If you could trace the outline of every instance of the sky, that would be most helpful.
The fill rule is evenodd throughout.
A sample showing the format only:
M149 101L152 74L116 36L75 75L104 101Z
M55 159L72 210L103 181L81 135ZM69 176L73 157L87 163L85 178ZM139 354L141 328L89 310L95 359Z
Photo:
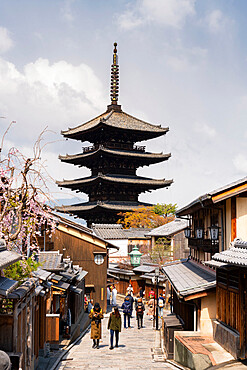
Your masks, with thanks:
M58 154L79 153L83 145L89 144L63 139L60 132L70 127L74 127L104 112L110 101L110 66L112 62L113 43L117 41L120 70L120 91L119 102L125 112L151 123L170 128L169 132L163 137L153 139L145 143L147 151L171 153L172 157L164 163L138 169L137 174L146 177L173 179L174 183L169 188L140 194L139 200L152 203L176 203L181 207L203 194L239 179L247 175L247 42L247 0L106 0L35 0L0 0L0 139L11 121L15 121L5 138L3 148L5 153L11 147L16 147L24 154L31 155L33 146L40 133L47 127L43 142L44 146L41 159L45 169L53 180L79 178L90 174L89 170L62 163L58 159ZM87 200L87 195L59 189L51 180L49 184L52 197L59 199Z

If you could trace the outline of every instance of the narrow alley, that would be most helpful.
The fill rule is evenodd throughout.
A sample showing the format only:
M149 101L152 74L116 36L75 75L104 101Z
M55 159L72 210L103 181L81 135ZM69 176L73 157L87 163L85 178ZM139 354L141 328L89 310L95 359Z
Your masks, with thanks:
M90 331L71 349L63 359L57 369L61 370L78 369L99 369L97 368L108 369L176 369L173 365L163 362L163 356L161 356L160 345L160 334L153 329L153 323L146 314L144 318L144 328L138 330L134 316L131 320L131 328L125 329L122 328L120 335L119 347L109 351L109 332L107 329L107 324L110 312L104 316L103 323L102 339L100 342L100 349L92 349L92 341L90 338Z

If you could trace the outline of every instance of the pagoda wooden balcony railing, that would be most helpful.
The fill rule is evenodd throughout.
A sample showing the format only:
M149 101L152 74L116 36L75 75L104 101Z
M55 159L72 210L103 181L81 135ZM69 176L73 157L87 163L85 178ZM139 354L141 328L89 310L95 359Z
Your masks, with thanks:
M83 147L82 149L83 153L86 153L94 151L100 148L114 148L121 149L138 151L145 152L145 146L138 146L136 145L132 147L131 144L113 143L108 143L104 145L98 145Z
M219 245L218 241L216 241L209 239L208 239L189 238L188 239L188 247L193 249L198 250L205 252L211 253L215 253L219 252Z

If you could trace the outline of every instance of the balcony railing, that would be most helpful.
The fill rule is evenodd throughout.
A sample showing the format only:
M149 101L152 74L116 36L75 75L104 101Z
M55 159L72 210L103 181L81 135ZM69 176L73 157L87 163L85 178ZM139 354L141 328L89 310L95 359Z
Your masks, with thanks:
M188 240L188 244L189 248L206 252L211 253L215 253L219 252L219 245L218 241L216 241L209 239L203 239L193 238L189 238Z

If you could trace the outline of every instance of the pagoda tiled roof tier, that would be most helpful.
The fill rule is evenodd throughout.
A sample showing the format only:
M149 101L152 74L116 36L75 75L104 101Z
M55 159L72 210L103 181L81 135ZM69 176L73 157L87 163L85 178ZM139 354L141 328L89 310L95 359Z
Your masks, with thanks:
M84 141L95 142L96 133L100 131L102 136L102 129L107 131L110 135L114 132L116 134L121 135L121 132L125 131L128 133L130 141L136 142L137 141L141 141L161 136L165 134L170 129L167 127L165 128L160 125L154 125L146 122L142 120L136 118L126 113L121 110L111 109L91 120L74 128L70 128L67 130L61 132L64 137Z
M139 207L146 206L152 206L152 204L142 202L120 201L96 201L92 202L88 202L72 205L60 206L55 209L59 212L68 213L74 214L79 216L87 212L101 208L102 209L106 210L123 212L127 211L131 211Z
M142 202L134 201L96 201L92 202L87 202L79 204L56 207L58 212L71 214L78 217L86 220L89 227L96 221L98 223L116 223L120 217L119 213L123 212L132 211L140 207L146 206L152 206L152 204Z
M107 157L113 158L130 159L130 157L132 162L136 159L138 165L137 167L144 165L158 163L167 160L171 157L171 153L164 154L162 153L151 153L140 150L123 150L106 148L102 146L97 148L93 147L85 148L84 152L82 153L71 155L66 154L65 156L60 155L59 158L62 162L71 163L75 165L88 166L94 160L98 160L98 158Z
M57 181L58 186L68 188L72 190L78 190L82 191L88 186L92 187L93 186L100 182L104 182L108 185L116 183L116 184L141 187L147 189L156 189L165 187L170 186L173 182L173 180L157 179L146 178L137 176L131 176L108 174L99 174L96 176L92 176L73 180L69 180Z

